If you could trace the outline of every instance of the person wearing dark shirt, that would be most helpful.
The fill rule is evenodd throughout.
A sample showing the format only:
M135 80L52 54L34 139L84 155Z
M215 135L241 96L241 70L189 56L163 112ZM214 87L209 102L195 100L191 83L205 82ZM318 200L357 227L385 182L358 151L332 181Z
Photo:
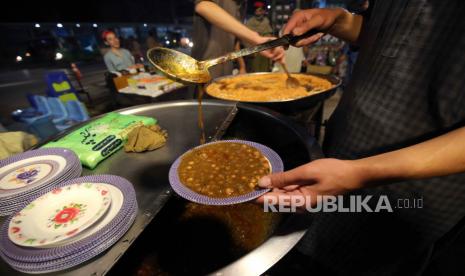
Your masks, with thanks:
M360 52L351 80L327 126L324 148L327 158L314 161L286 172L266 176L259 181L259 186L273 188L267 199L283 196L312 196L309 203L315 205L316 195L357 195L379 197L386 194L392 203L407 199L422 199L423 208L397 208L392 212L370 213L338 212L313 214L313 222L299 246L299 251L305 254L308 270L323 271L332 275L418 275L423 273L442 245L447 245L454 232L464 230L462 219L465 215L465 56L462 52L465 47L465 1L384 0L370 2L368 11L362 15L352 14L342 9L313 9L300 11L293 15L284 29L284 33L301 34L311 29L320 30L360 46ZM297 46L309 45L321 38L321 33L298 42ZM265 201L264 196L257 201Z

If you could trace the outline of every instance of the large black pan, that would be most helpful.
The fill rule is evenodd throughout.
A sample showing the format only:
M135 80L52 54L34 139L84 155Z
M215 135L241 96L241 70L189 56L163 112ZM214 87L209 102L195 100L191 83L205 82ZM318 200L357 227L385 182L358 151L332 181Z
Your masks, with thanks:
M246 103L258 105L266 107L285 114L290 114L309 109L315 107L319 103L323 101L333 95L338 87L340 86L341 80L335 76L330 75L312 74L306 74L311 75L326 79L334 85L328 89L315 94L310 95L305 97L291 100L277 101L262 101L252 102L248 101L244 103ZM206 90L208 94L208 85L218 81L226 79L234 78L237 76L223 76L225 77L220 77L213 80L207 85ZM261 72L259 73L251 73L245 75L279 74L283 73L275 73ZM228 99L218 98L222 100L226 100ZM211 97L215 97L209 94Z

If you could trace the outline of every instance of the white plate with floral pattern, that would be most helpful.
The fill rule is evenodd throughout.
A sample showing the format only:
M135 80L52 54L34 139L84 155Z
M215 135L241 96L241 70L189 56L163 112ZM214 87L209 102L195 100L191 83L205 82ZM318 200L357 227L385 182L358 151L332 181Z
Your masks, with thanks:
M107 187L93 183L78 183L56 189L38 198L29 204L12 218L9 225L8 234L11 241L18 245L31 247L44 246L56 243L77 235L98 221L107 211L111 203L111 195Z
M111 222L116 215L120 212L124 200L124 196L120 189L114 186L109 184L100 183L98 184L108 189L111 195L111 204L108 210L105 215L98 220L93 226L70 238L52 244L41 246L43 245L37 245L36 248L50 248L70 244L88 237L92 235L104 227Z

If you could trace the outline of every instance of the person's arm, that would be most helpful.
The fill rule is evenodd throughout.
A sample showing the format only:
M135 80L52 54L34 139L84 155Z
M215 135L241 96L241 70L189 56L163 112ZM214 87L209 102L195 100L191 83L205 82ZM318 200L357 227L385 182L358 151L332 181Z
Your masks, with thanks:
M195 12L204 18L210 23L220 28L225 31L234 35L240 39L254 45L260 43L260 37L258 33L248 28L227 12L222 8L215 3L210 1L201 1L195 5Z
M465 126L458 129L424 142L398 150L356 160L343 160L327 158L317 160L283 173L278 173L263 177L259 182L260 187L276 188L266 195L273 197L277 197L281 195L298 195L302 196L329 195L337 195L353 190L379 185L383 185L386 181L393 182L400 180L419 179L441 176L458 173L465 172ZM258 201L262 203L264 199L262 196ZM316 203L312 199L312 204Z
M295 46L302 46L311 44L317 41L323 36L323 32L327 33L353 44L357 43L359 37L361 32L363 21L363 16L359 15L353 14L344 9L338 8L332 8L328 9L311 9L299 11L293 14L286 25L283 31L283 35L291 33L294 35L300 35L312 29L322 30L322 33L314 35L305 39L300 40Z
M465 171L465 126L438 137L416 145L399 150L354 161L354 166L359 172L364 172L363 183L368 183L382 179L418 179L441 176L463 172Z
M221 29L236 36L238 38L247 43L254 45L263 43L271 39L269 38L260 36L258 33L248 28L227 12L215 3L210 1L200 1L195 6L195 12L201 16L211 24L216 26ZM273 49L261 52L265 56L274 60L282 60L284 56L284 50L281 46Z

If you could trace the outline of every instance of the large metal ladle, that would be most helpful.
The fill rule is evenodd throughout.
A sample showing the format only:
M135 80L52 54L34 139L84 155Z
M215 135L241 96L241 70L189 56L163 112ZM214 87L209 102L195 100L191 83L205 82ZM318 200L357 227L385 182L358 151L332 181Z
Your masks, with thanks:
M212 66L269 49L281 46L294 45L301 39L314 35L321 31L311 30L299 36L294 36L289 34L281 37L249 48L245 48L238 51L232 52L222 56L208 60L203 61L199 61L186 54L168 48L156 47L148 50L147 55L151 63L160 71L170 77L183 82L197 84L206 83L212 79L207 68Z

